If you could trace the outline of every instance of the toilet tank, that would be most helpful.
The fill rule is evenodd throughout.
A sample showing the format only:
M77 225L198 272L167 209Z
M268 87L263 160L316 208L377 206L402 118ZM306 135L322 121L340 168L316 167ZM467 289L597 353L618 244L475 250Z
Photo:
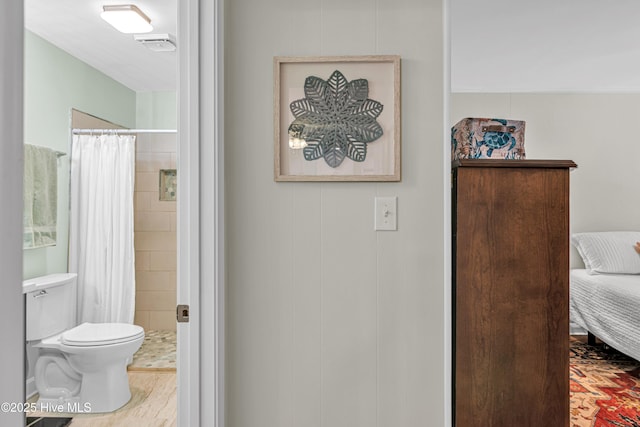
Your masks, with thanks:
M76 283L77 275L73 273L59 273L30 279L23 281L23 292L26 298L26 341L39 340L62 332L75 326L76 322Z

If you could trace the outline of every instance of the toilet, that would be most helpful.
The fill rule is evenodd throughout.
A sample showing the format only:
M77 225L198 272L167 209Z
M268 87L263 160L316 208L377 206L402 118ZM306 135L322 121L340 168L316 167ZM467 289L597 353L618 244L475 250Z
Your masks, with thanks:
M36 390L39 394L38 408L55 407L57 411L62 404L63 412L112 412L127 403L131 397L127 373L127 365L144 340L144 330L140 326L122 323L84 323L77 326L76 315L76 287L77 275L73 273L60 273L23 281L23 292L26 297L26 340L39 350L34 372Z

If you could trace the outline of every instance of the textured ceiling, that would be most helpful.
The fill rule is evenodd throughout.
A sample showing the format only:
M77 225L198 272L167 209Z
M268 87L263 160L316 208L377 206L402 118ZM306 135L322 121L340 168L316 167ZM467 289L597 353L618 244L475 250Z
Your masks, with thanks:
M129 4L129 2L106 0L25 0L25 25L27 29L133 90L138 92L151 91L175 91L177 86L177 52L153 52L134 40L133 35L120 33L100 18L103 4ZM151 34L166 33L176 36L177 20L177 0L135 0L130 4L135 4L149 17L154 28Z

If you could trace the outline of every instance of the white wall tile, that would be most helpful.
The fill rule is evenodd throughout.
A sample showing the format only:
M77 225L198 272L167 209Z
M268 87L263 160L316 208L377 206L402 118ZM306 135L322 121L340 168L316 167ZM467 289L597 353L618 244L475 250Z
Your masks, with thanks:
M174 167L171 162L171 158L172 154L163 152L159 153L155 152L138 152L136 155L136 172L156 172L160 169L169 169Z
M135 213L134 224L135 222L134 228L136 232L143 231L175 231L175 212L144 211L142 210Z
M136 292L136 309L140 311L166 311L175 310L176 306L176 295L175 291L150 291L140 290Z
M140 134L137 141L135 208L135 227L134 234L136 253L136 319L143 323L147 329L175 330L176 278L176 252L177 248L176 223L176 202L159 200L159 169L175 168L176 134Z
M176 271L136 271L136 289L139 291L176 291Z
M138 191L159 192L159 171L154 171L152 172L136 172L135 179L135 190Z
M148 311L137 310L135 311L134 320L134 324L135 324L142 327L146 330L151 330L150 326L149 317L150 312Z
M177 151L176 134L170 133L148 133L144 134L138 134L136 142L136 153L166 153L175 154Z
M159 330L176 331L176 313L175 308L174 310L164 311L153 311L149 312L149 321L150 329L155 330Z
M166 271L175 272L177 268L177 254L175 250L173 251L153 251L149 252L149 270L154 271Z
M152 232L144 231L139 231L134 234L134 243L137 250L144 251L169 251L176 247L176 233L168 231L169 232L151 231Z

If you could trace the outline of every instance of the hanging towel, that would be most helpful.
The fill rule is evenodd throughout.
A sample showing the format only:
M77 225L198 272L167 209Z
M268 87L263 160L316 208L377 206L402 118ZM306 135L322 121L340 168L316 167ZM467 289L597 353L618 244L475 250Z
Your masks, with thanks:
M56 245L57 209L57 153L48 148L25 144L24 171L24 235L23 248L35 248Z

